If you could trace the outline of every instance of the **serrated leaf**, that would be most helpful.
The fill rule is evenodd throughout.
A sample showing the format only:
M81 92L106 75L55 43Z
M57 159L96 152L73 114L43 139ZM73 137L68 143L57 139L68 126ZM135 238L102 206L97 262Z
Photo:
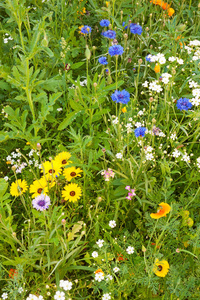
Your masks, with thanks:
M72 112L69 114L67 116L61 123L58 128L58 130L62 130L64 129L72 123L78 115L81 115L79 114L83 111L76 112L75 110L74 112Z

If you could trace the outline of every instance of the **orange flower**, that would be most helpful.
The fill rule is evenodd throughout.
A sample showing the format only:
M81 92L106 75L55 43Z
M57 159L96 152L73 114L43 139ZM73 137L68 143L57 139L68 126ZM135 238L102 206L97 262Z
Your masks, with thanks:
M161 5L161 7L165 10L167 10L169 6L167 3L163 2Z
M123 113L127 112L127 111L126 107L123 107L122 110Z
M162 203L159 204L160 208L158 209L157 213L154 213L150 214L151 218L156 219L158 219L165 216L170 212L171 208L167 203L162 202Z
M169 8L168 11L168 16L172 16L175 12L176 11L172 8Z
M160 65L157 63L154 68L155 73L159 73L160 71Z
M14 279L14 277L18 275L18 271L16 269L12 269L12 267L9 271L9 277L13 279Z
M98 273L103 273L103 274L104 276L104 272L101 270L103 269L98 269L93 273L97 274Z

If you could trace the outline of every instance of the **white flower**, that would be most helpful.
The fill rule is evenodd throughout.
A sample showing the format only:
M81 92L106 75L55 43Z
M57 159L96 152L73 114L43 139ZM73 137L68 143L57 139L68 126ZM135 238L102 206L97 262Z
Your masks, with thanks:
M131 123L126 123L128 124L124 126L128 129L131 129L133 127Z
M182 65L184 63L183 59L181 59L177 58L177 62Z
M175 140L177 139L176 133L172 133L174 134L171 134L170 139Z
M166 136L161 130L158 135L161 137L165 137Z
M146 81L141 85L144 87L148 87L148 81Z
M181 160L186 162L189 163L190 163L190 159L189 155L186 154L188 153L185 153L182 158Z
M140 122L136 122L135 125L137 128L140 127L142 127L142 123Z
M114 125L118 124L119 121L117 116L116 118L112 120L112 122Z
M116 221L112 220L110 221L109 222L109 226L112 228L116 227Z
M117 153L116 156L117 159L122 159L123 155L121 153Z
M196 89L192 90L192 93L194 97L200 97L200 89Z
M113 270L116 274L120 269L118 267L114 267Z
M106 276L106 281L110 281L113 280L113 276L109 274Z
M9 179L8 175L7 177L6 175L4 178L5 181L8 181Z
M65 300L65 296L64 292L57 291L55 295L54 294L54 299L57 300Z
M38 300L37 296L33 295L34 294L29 294L28 298L25 300ZM5 297L5 299L6 299L6 298Z
M63 110L61 107L56 109L58 110L57 111L59 112Z
M103 247L104 240L99 239L96 243L99 247L99 248Z
M152 153L147 153L146 156L146 160L150 160L150 161L154 159L154 157Z
M189 46L200 46L200 41L198 40L193 40L195 41L190 41Z
M98 253L99 252L96 251L92 252L92 256L93 258L97 258L98 257Z
M2 297L3 300L8 298L8 293L3 293L1 297Z
M104 280L104 273L103 272L99 272L95 274L95 280L99 282L102 282L100 281Z
M175 148L172 154L172 155L174 158L178 158L181 154L181 152L176 149Z
M104 294L103 295L102 300L110 300L111 298L110 294L108 293Z
M22 287L21 286L18 290L18 294L19 292L20 294L24 291Z
M134 247L130 246L128 246L128 248L126 250L128 254L133 254L134 252Z
M166 62L166 60L164 56L163 56L159 58L158 61L160 64L165 64Z
M59 286L62 288L66 291L73 289L72 288L72 282L71 282L67 280L60 280Z
M127 119L131 122L134 120L131 118Z
M153 150L154 149L150 146L148 146L144 147L144 149L145 153L149 153L147 152L151 153Z
M189 82L189 88L194 88L198 87L198 84L194 81L190 79Z
M173 57L169 57L168 59L171 63L172 62L176 61L176 57L172 56Z
M143 115L144 113L141 109L138 113L139 116Z
M44 299L42 295L39 295L38 300L44 300Z

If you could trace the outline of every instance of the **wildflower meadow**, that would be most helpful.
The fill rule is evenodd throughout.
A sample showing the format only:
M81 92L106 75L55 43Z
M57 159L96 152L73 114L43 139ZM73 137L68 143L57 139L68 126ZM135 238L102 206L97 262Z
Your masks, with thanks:
M200 4L199 0L82 0L1 0L0 6L0 158L0 300L82 300L86 299L103 300L200 300L200 82Z

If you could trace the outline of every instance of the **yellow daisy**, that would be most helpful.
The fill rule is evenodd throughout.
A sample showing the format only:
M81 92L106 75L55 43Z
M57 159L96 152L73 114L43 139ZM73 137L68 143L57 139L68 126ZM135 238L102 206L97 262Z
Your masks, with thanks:
M165 260L159 261L157 258L156 260L153 268L153 272L158 276L161 277L165 277L167 274L169 270L169 263Z
M72 162L70 161L69 160L71 156L72 155L68 152L62 152L60 153L55 157L54 161L59 164L63 166L67 165Z
M28 188L27 183L25 180L18 179L18 180L15 181L17 182L14 182L11 184L10 193L12 196L16 196L17 197L21 195L26 192Z
M41 194L46 194L48 192L47 183L45 179L43 178L39 179L41 180L35 180L30 186L29 192L32 193L33 193L32 198L34 198L40 195Z
M50 161L47 161L43 163L42 164L42 168L41 170L43 173L52 175L54 178L60 174L61 172L61 164L57 162L54 160Z
M63 172L63 174L65 177L67 181L71 181L71 179L76 177L80 177L82 176L78 173L84 172L79 168L76 169L75 167L68 167L70 168L65 168Z
M75 183L70 183L70 184L65 186L64 189L64 191L62 191L62 196L66 202L68 200L71 202L75 202L81 197L82 193L82 191L80 187Z

